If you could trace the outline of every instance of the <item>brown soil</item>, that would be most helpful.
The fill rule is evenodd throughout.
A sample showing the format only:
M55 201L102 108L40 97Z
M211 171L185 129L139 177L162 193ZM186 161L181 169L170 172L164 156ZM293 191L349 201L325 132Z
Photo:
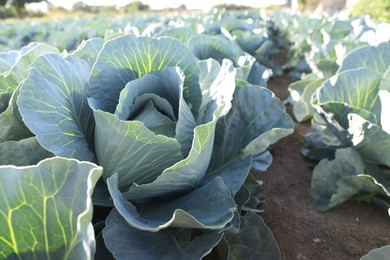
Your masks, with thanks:
M335 259L339 260L346 259L358 259L364 255L372 249L390 244L390 219L387 212L371 204L352 202L345 203L324 213L315 209L310 196L310 185L312 170L311 163L299 153L304 144L303 136L310 131L310 123L302 124L295 122L295 133L281 140L279 144L271 151L274 157L274 161L266 173L258 174L258 178L264 181L265 202L264 207L265 211L262 216L274 235L279 245L283 259ZM290 82L287 76L269 80L269 88L282 100L288 96L287 87ZM286 50L282 50L276 58L279 64L283 64L285 60ZM287 110L293 119L291 107L287 105Z

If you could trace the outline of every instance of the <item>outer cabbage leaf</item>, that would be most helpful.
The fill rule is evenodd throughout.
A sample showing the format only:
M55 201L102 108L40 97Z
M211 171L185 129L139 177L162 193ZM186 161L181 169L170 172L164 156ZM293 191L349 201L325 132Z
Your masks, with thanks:
M248 175L252 165L252 159L250 156L245 158L238 158L227 163L213 170L209 170L206 175L206 176L202 182L202 186L216 178L221 177L224 179L225 184L229 189L229 190L234 198L235 195L243 184L245 180Z
M373 260L386 259L390 254L390 245L386 245L388 246L383 246L383 247L371 250L369 253L361 258L359 259L362 260Z
M272 233L259 215L251 212L247 212L246 215L241 217L241 225L239 233L229 232L224 232L225 239L229 245L228 250L228 259L274 259L276 260L281 258L279 248Z
M36 135L39 142L43 147L56 155L74 158L81 160L93 161L95 157L93 150L93 138L94 120L92 115L92 111L88 105L87 98L86 87L89 77L89 66L85 61L81 60L74 56L70 56L65 60L57 53L52 54L45 54L36 59L32 67L30 74L22 84L19 97L17 102L24 121L31 131Z
M266 151L258 155L252 157L252 168L256 169L256 170L265 172L271 164L273 160L273 158L270 152L268 151Z
M266 149L283 137L293 132L293 123L285 111L284 106L280 100L275 97L273 93L264 88L256 86L245 86L236 88L231 109L228 114L218 120L212 160L211 161L203 183L209 182L218 177L222 177L233 197L237 193L247 177L252 166L259 168L266 169L272 161L272 157L267 155ZM263 101L264 105L258 102Z
M318 91L315 99L318 100L318 106L327 102L347 103L350 107L364 109L374 113L379 119L381 114L381 105L378 93L378 86L382 79L382 75L381 74L365 68L350 70L342 72L332 77L327 81L323 85Z
M289 86L289 90L295 102L294 104L293 111L295 117L298 122L302 122L311 118L314 114L314 110L310 102L311 102L312 97L316 90L321 86L325 79L318 79L314 80L307 81L303 80L302 82L296 83ZM305 85L303 89L299 90L302 85L301 84Z
M188 45L189 49L194 53L197 58L201 60L205 60L211 58L215 59L220 63L222 63L223 59L231 59L234 63L235 67L239 67L239 60L241 56L244 56L244 52L240 49L238 45L226 38L220 35L195 35L189 40Z
M261 180L257 180L252 174L249 174L239 192L243 190L247 190L248 194L247 200L243 201L242 205L242 209L248 212L256 213L260 213L264 211L260 208L259 208L264 201L265 200L262 187L263 183ZM236 200L237 202L237 197Z
M236 78L242 80L244 80L251 84L266 87L268 79L271 77L272 73L271 69L265 66L258 63L255 58L248 54L244 56L240 57L240 58L239 62L241 66L237 68L237 74Z
M354 148L347 148L343 149L337 149L334 160L330 161L326 159L323 160L314 168L311 186L311 193L315 206L320 210L325 211L342 203L359 193L380 193L389 196L390 195L384 186L376 181L375 178L365 173L365 165L359 153Z
M349 125L348 132L350 133L352 142L354 146L365 161L367 162L386 165L390 168L390 134L384 131L377 125L370 122L366 120L362 117L356 114L350 114L348 117L349 121Z
M3 94L0 94L0 114L4 112L7 108L9 104L9 103L12 93L7 93Z
M350 121L348 118L349 114L357 114L363 118L377 125L377 117L370 111L363 109L350 107L347 103L342 103L328 102L319 106L314 106L318 114L315 114L315 122L312 126L311 134L305 137L306 141L316 148L323 148L327 146L331 148L340 147L349 147L353 146L350 133L348 131Z
M5 54L4 57L12 68L2 76L0 76L0 95L2 104L0 106L0 125L2 126L2 130L0 133L0 142L13 140L16 141L32 136L31 132L25 125L19 113L16 103L19 93L19 89L18 87L21 81L25 79L28 75L30 66L38 56L44 53L57 51L56 49L45 44L37 43L31 43L24 47L19 51L11 51ZM10 96L10 102L4 102L9 98Z
M368 46L362 47L350 52L344 60L338 71L338 73L342 72L347 70L360 68L364 67L373 70L377 72L383 73L387 70L390 63L390 43L385 42L375 46Z
M253 157L249 156L244 158L237 158L213 170L208 170L208 171L205 177L202 181L201 185L205 185L217 179L222 178L229 191L231 195L234 199L238 209L234 214L234 217L230 224L232 228L238 232L240 225L240 214L242 206L247 203L251 195L247 189L243 187L243 185L249 174L252 164L252 158Z
M189 193L175 199L167 200L157 200L151 203L134 205L123 196L117 186L117 175L113 175L108 181L108 187L116 209L126 221L131 226L140 230L155 232L171 226L176 227L196 228L205 229L222 229L232 220L233 214L237 209L234 201L228 189L224 184L222 179L219 178Z
M216 231L209 231L202 234L191 240L187 234L183 235L183 233L188 233L186 229L169 228L158 232L148 232L135 229L128 225L122 217L114 209L106 220L106 227L103 231L103 236L106 245L116 259L200 259L211 252L212 248L221 240L223 234ZM151 241L153 241L153 246L151 247Z
M101 175L102 169L91 163L61 158L54 158L41 161L38 165L25 167L7 166L0 166L0 217L2 225L0 227L0 258L40 259L44 258L67 259L92 259L95 249L95 241L91 222L92 218L92 206L91 197L94 186Z
M156 35L161 36L165 36L174 38L182 42L183 44L187 46L188 42L190 39L190 38L196 34L192 29L184 27L174 27L176 28L171 28L163 30Z
M19 86L12 94L8 103L8 106L5 111L0 114L0 124L1 128L0 135L0 142L9 141L16 141L33 136L31 132L27 127L23 121L19 111L17 104L17 99L19 95ZM1 95L8 95L8 93Z
M289 116L286 114L284 106L282 102L274 96L272 92L264 88L256 86L245 86L236 88L233 99L232 108L226 116L220 118L218 123L213 155L212 164L210 170L214 169L236 158L258 155L263 152L271 145L293 132L293 123Z
M48 45L41 43L30 43L29 45L21 49L20 54L21 55L11 69L4 77L0 77L0 94L5 93L13 92L18 86L21 81L26 78L29 72L29 67L38 56L44 53L52 52L56 52L57 49Z
M241 48L242 49L250 54L256 58L257 62L266 66L272 68L274 75L279 76L283 73L282 68L278 65L272 62L272 55L278 52L278 48L268 37L265 32L261 34L254 34L248 31L236 31L232 33L236 36L236 41ZM266 85L255 83L256 82L247 81L257 85L264 86ZM258 30L258 28L255 29Z
M238 30L231 33L235 36L235 40L236 42L240 47L240 48L249 53L255 53L256 50L267 40L266 33L267 32L263 32L262 35L257 34L253 34L251 31L243 30Z
M345 146L342 142L341 143L342 138L337 138L339 137L338 135L334 135L333 128L329 125L331 122L330 123L326 122L326 123L321 121L321 123L318 122L317 118L316 121L311 127L311 131L309 135L304 136L304 140L308 143L314 148L327 148L325 147L333 148ZM318 115L314 117L319 117L319 115Z
M104 42L105 42L104 39L100 38L96 37L98 38L91 38L87 40L82 42L72 54L88 62L92 69L92 67L95 62L98 55L103 46Z
M128 82L152 71L176 66L182 69L185 76L184 89L184 98L189 105L193 114L196 118L201 101L201 95L198 83L199 71L196 61L196 57L177 40L170 38L163 38L137 37L129 34L115 38L106 42L103 47L92 70L90 82L90 91L92 107L113 113L118 103L120 93Z
M356 114L368 121L374 124L379 124L378 119L375 114L367 110L359 108L351 107L346 103L332 102L328 102L321 105L321 109L317 108L317 112L319 112L321 116L327 118L327 123L331 123L333 121L338 124L344 129L348 129L350 121L349 118L349 114ZM349 140L351 138L348 136Z
M318 69L323 77L327 78L330 77L335 74L337 70L339 67L337 64L335 59L331 59L329 60L325 59L321 59L317 61L315 65Z
M0 165L9 165L22 166L33 165L46 158L54 156L52 154L43 148L41 146L35 137L31 137L29 138L23 139L19 141L8 141L0 143Z

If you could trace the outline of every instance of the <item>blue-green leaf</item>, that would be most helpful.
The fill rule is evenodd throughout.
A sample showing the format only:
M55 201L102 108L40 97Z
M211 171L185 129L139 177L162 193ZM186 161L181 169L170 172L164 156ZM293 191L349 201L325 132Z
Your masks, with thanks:
M98 38L91 38L87 40L82 42L78 47L72 54L86 61L87 61L91 68L95 62L99 53L102 48L104 43L104 39L100 38L96 37Z
M293 109L294 115L296 119L298 122L302 122L309 119L313 117L314 111L314 110L310 102L311 102L312 96L315 92L322 84L325 80L326 79L317 79L313 80L307 81L304 80L301 82L293 84L289 86L289 90L292 95L299 95L299 100L293 100L295 101ZM300 94L301 95L297 94L300 92L296 89L296 87L300 87L299 83L305 84L305 86L303 90Z
M187 157L166 169L152 182L139 185L135 183L131 186L129 190L124 193L124 196L128 199L139 202L145 200L156 197L191 191L198 187L206 173L210 161L215 133L215 128L218 117L224 107L220 107L215 113L214 120L206 124L197 126L194 130L194 137L192 142L191 149ZM175 182L175 186L171 184Z
M214 170L208 171L205 177L201 183L204 184L209 182L219 177L223 178L225 184L234 198L235 195L243 184L248 175L252 165L252 158L253 157L249 156L245 158L240 158L231 161Z
M257 259L278 260L281 256L278 246L272 233L263 221L261 217L251 212L247 212L246 215L241 217L241 225L239 233L229 232L228 231L224 233L225 238L229 245L229 259Z
M272 71L267 67L260 64L252 57L253 61L249 60L249 64L245 64L238 68L237 69L237 77L235 78L239 79L244 80L251 84L266 87L268 79L272 76Z
M33 135L27 127L23 121L18 108L17 103L17 99L19 95L19 86L12 94L9 101L7 105L8 106L5 111L0 114L0 124L1 128L0 135L0 142L9 141L18 141L25 138L32 137ZM8 94L1 94L3 95L9 95Z
M7 141L0 143L0 165L7 165L24 166L36 164L40 161L46 158L54 156L53 154L42 148L35 137L30 137L30 138L19 140L21 141Z
M129 34L107 41L104 45L93 68L90 83L91 104L95 109L99 109L113 113L118 103L120 93L128 82L156 70L161 70L168 67L177 67L181 68L185 76L184 87L184 97L195 117L196 116L201 102L201 95L198 83L199 71L197 65L195 56L179 41L171 38L163 38L137 37Z
M266 151L262 153L253 157L252 160L252 168L256 169L256 170L265 172L271 164L273 160L273 158L270 152L268 151Z
M212 248L222 239L222 233L215 231L209 231L197 236L192 240L187 239L182 237L181 234L184 230L173 228L166 229L158 232L153 232L143 231L130 227L120 215L114 209L106 220L106 226L103 232L103 237L106 245L116 259L181 259L185 260L194 259L200 259L211 252Z
M379 89L378 88L383 75L377 72L364 68L344 71L332 77L324 83L322 87L317 91L315 99L319 105L329 102L345 103L354 108L364 109L370 111L380 118L381 112L381 106L378 94Z
M125 219L130 226L142 230L155 232L171 226L176 227L196 228L207 229L221 229L232 220L233 214L236 210L236 205L228 189L220 177L207 184L189 193L174 199L163 201L158 200L144 204L137 204L137 206L126 200L125 196L118 190L118 180L117 175L113 175L108 181L108 187L116 209ZM173 182L170 184L175 187L176 183Z
M188 45L189 49L194 53L197 58L201 60L205 60L211 58L215 59L220 63L222 63L223 59L231 59L236 67L239 66L238 62L240 57L244 55L244 52L240 49L238 45L226 38L220 35L203 35L195 35L189 40Z
M92 204L91 197L94 186L101 175L102 169L91 163L61 158L53 158L42 161L37 165L25 167L7 166L0 166L0 223L0 258L9 259L92 259L95 249L95 241L92 224Z
M371 250L369 253L361 258L359 259L362 260L379 260L383 259L383 260L387 258L390 254L390 245L386 245L388 246L383 246L383 247Z
M337 73L348 70L360 68L367 68L373 70L382 74L387 70L390 63L390 43L385 42L375 46L368 46L362 47L350 52L344 60Z
M365 174L365 165L359 153L354 148L336 149L335 159L331 161L324 159L314 168L311 186L311 193L315 206L320 210L325 211L346 201L355 195L361 192L372 193L381 193L388 196L390 195L383 186L383 185L377 182L372 176Z
M22 84L19 97L17 102L23 119L30 130L36 135L39 142L43 147L56 155L71 158L75 158L81 160L94 161L95 156L93 150L93 136L94 122L91 109L89 108L87 100L86 85L89 78L89 66L85 61L81 60L74 56L70 56L66 59L62 58L59 54L54 53L52 54L45 54L36 59L32 67L30 74Z
M142 184L153 181L166 169L182 159L180 149L180 145L175 139L160 135L156 135L146 127L139 121L123 121L118 119L117 116L104 111L96 110L94 116L96 121L95 136L96 153L99 165L104 166L104 172L103 177L106 179L118 172L119 186L122 191L127 190L134 183Z
M119 119L124 120L139 120L156 133L164 133L159 129L158 125L169 126L169 122L173 122L177 131L169 136L173 136L177 139L181 146L182 153L185 157L190 150L193 137L193 133L196 123L191 111L183 97L184 91L183 86L184 80L184 76L180 68L167 68L163 70L154 71L139 78L129 82L121 92L118 105L115 112ZM154 111L155 121L152 117L151 111L142 111L144 104L149 100L153 100L153 103L156 108L160 107L159 111L164 113L167 117L164 118L162 114L158 115L158 111ZM143 117L143 121L138 117L134 117L134 114Z
M10 98L11 100L12 93L6 93L4 94L0 94L0 114L2 114L7 108L9 104Z
M192 29L184 27L173 27L175 28L171 28L163 30L156 35L161 36L166 36L174 38L180 41L185 45L187 46L189 40L193 35L197 35L196 34Z
M0 77L0 93L8 93L14 91L18 86L21 81L26 78L29 72L29 68L30 66L38 56L44 53L52 52L56 52L57 49L48 45L41 43L30 43L29 45L23 48L20 52L21 57L17 60L15 64L11 69L4 77Z
M256 86L247 86L237 88L234 94L232 107L229 113L224 117L220 118L217 127L216 141L214 145L213 160L213 169L238 157L254 155L257 155L263 152L271 145L293 132L293 122L285 111L283 103L278 99L268 89Z
M10 64L4 59L0 58L0 75L2 75L7 72L12 68Z
M390 134L381 129L379 126L368 121L356 114L351 114L348 116L349 122L349 126L348 131L351 136L352 143L364 160L371 163L380 164L386 165L390 167Z

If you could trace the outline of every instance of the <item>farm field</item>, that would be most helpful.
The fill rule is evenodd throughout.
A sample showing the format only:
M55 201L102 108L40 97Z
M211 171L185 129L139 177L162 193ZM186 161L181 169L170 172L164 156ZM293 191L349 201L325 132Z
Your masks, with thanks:
M205 14L195 13L114 17L94 16L72 19L0 22L0 224L0 259L129 259L386 259L390 254L390 119L390 23L371 21L369 17L346 16L341 14L319 17L281 12L268 13L253 11L217 11Z

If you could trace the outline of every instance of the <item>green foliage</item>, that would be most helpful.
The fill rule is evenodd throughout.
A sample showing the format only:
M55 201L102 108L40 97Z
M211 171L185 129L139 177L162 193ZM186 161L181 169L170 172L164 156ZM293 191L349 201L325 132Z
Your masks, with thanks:
M115 12L116 10L114 5L108 6L99 6L89 5L82 1L78 1L80 2L76 2L72 7L72 10L77 12L94 13L98 13L111 12Z
M390 22L390 1L386 0L360 0L352 7L351 12L356 15L362 15L366 14L370 15L373 20L381 21Z
M219 10L234 11L242 10L246 10L253 9L253 7L243 5L229 4L220 4L216 5L212 8L215 8Z
M10 4L15 6L20 7L24 6L25 4L32 3L42 2L42 0L12 0L10 2ZM46 0L43 0L44 1Z
M120 8L119 11L123 13L141 12L148 11L150 10L150 6L141 2L142 1L133 1L127 5Z
M17 17L21 18L27 16L27 12L25 8L25 4L39 2L43 1L41 0L13 0L9 2L9 1L5 0L0 0L0 19L10 18L13 17ZM5 5L9 3L11 5L6 7L7 6Z
M302 11L312 11L316 9L320 2L320 0L298 0L298 8Z
M0 19L4 19L14 17L17 15L16 10L15 8L11 7L12 8L7 8L4 6L0 5Z

